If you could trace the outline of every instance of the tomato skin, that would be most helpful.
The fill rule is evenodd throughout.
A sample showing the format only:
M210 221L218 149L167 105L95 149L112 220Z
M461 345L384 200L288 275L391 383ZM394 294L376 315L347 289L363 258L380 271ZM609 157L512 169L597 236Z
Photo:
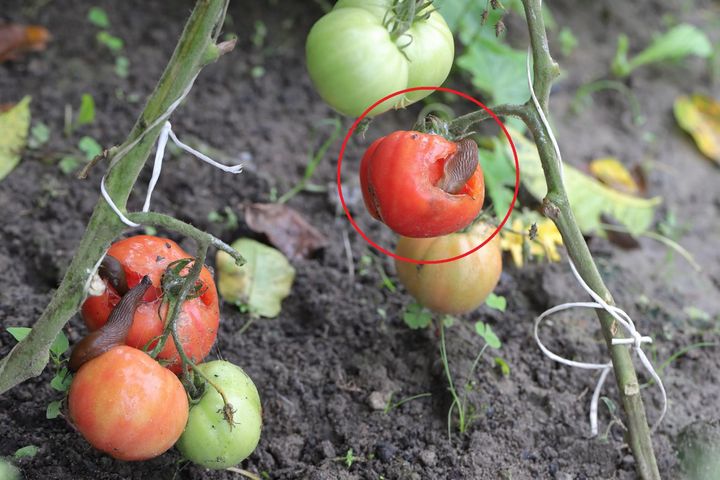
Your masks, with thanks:
M399 260L395 261L398 277L408 291L420 304L438 313L451 314L460 314L469 312L480 306L498 283L502 269L502 254L498 235L479 250L458 260L437 264L429 264L419 265ZM399 239L396 251L398 255L418 260L438 260L453 257L464 253L481 244L495 230L492 226L480 223L474 226L466 233L456 233L440 237L419 239L403 237Z
M133 323L126 341L127 345L137 348L144 348L152 339L162 335L167 306L160 308L161 278L168 265L176 260L193 257L171 240L147 235L139 235L118 241L110 247L108 254L119 260L125 272L129 289L135 286L144 275L149 275L153 283L134 315ZM177 319L178 334L186 354L195 362L200 362L209 353L216 338L219 324L219 302L214 280L209 270L203 266L199 279L206 288L201 296L185 302ZM81 315L92 332L105 324L112 310L121 298L106 280L106 290L101 295L88 297L81 308ZM176 373L180 372L181 362L173 340L170 337L157 359L169 361L168 367Z
M480 163L459 194L450 194L436 186L443 173L443 167L448 158L457 151L457 144L437 135L408 131L397 131L372 143L363 156L360 167L360 181L366 206L370 214L400 235L417 238L442 236L459 230L470 224L478 216L484 201L484 181Z
M199 369L223 390L234 410L234 426L231 427L222 415L223 399L212 386L207 385L205 393L197 404L192 407L185 430L175 446L188 459L207 468L222 469L236 465L249 456L254 450L259 442L262 423L262 409L258 391L249 376L240 368L229 362L219 360L198 365Z
M441 15L436 10L425 20L415 22L407 32L394 40L383 23L387 11L392 5L392 0L340 0L330 12L317 21L309 33L306 44L307 67L312 81L322 98L337 111L350 116L358 116L373 103L396 91L416 86L440 86L448 76L454 57L454 42L452 34ZM374 116L393 108L402 108L432 93L430 90L413 92L395 97L377 106L369 115Z
M77 428L92 446L120 460L144 460L160 455L169 449L180 436L187 421L188 413L188 400L183 386L173 373L164 368L144 352L127 346L118 346L83 365L76 374L70 387L68 402L70 417Z

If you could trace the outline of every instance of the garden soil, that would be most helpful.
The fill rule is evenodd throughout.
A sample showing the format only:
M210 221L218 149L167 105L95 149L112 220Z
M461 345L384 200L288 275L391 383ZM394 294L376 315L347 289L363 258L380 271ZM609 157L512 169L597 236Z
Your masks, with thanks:
M472 420L466 434L446 428L450 398L439 354L437 330L408 330L401 315L410 299L399 285L394 293L381 285L380 266L394 280L393 262L369 248L340 211L334 186L338 141L313 176L313 182L329 188L326 193L301 193L289 202L327 237L329 246L310 259L292 261L298 275L278 318L254 320L231 305L223 305L217 347L212 354L242 366L256 382L263 400L264 428L259 447L242 467L272 479L635 479L634 461L604 403L599 410L601 438L589 438L588 410L598 372L568 368L544 357L532 338L533 318L557 303L589 300L572 277L565 255L560 263L534 262L518 270L508 258L496 293L509 300L506 313L483 307L459 319L447 332L448 358L456 384L462 385L482 342L472 327L477 319L490 323L504 346L485 355L471 379L467 398ZM695 23L719 40L717 3L664 0L637 2L570 2L548 2L559 26L570 26L580 44L568 58L557 55L564 73L551 94L552 118L566 162L585 170L591 159L611 155L646 169L647 195L663 197L656 222L674 218L682 233L679 241L703 268L701 273L653 239L641 238L637 249L624 250L604 239L590 238L591 249L615 299L656 342L644 348L658 365L692 343L717 342L720 286L720 169L701 154L673 120L672 103L678 95L699 91L720 96L707 63L693 58L678 65L641 68L626 82L637 96L647 122L634 128L626 99L612 91L594 94L594 105L574 115L569 106L579 85L607 76L618 33L627 32L634 52L674 18ZM122 142L160 75L192 7L192 2L130 1L0 1L0 16L5 20L46 25L54 37L47 50L0 66L0 104L32 95L32 121L46 123L52 131L49 143L25 153L19 166L0 183L0 318L3 326L31 326L47 304L77 246L98 196L103 164L96 166L85 181L61 173L57 159L74 152L80 136L91 136L107 147ZM205 69L172 121L180 138L223 151L222 160L244 162L243 175L229 176L176 151L166 162L152 208L179 217L228 241L253 234L241 218L243 204L270 201L273 193L286 193L301 177L309 155L329 133L317 123L335 115L314 92L304 67L304 36L322 12L320 2L232 1L226 31L240 34L236 51ZM0 396L0 455L10 456L26 444L40 447L36 456L15 461L26 479L236 479L237 472L205 470L182 461L176 450L148 462L128 463L113 460L90 447L64 418L45 419L46 404L61 397L49 385L51 369ZM653 438L663 478L679 478L674 440L687 424L718 418L720 356L717 348L692 349L662 370L670 409ZM549 347L572 359L604 363L608 358L593 312L576 311L555 317L541 332ZM354 179L363 149L375 138L395 129L409 129L418 110L383 115L371 125L365 137L351 140L342 174L349 207L373 239L392 249L393 237L383 226L366 218ZM130 65L127 79L116 75L114 56L96 42L97 29L85 19L92 4L109 12L111 33L123 39ZM98 118L67 137L63 134L66 107L78 108L83 92L94 95ZM507 19L509 41L521 49L528 39L523 20L516 13ZM658 417L662 403L658 387L642 390L651 422ZM130 204L139 209L151 171L145 168ZM73 343L87 331L77 316L64 329ZM430 394L384 412L384 403L391 393L393 402L422 393ZM227 208L239 215L238 224L208 220ZM0 331L0 355L7 354L15 340ZM612 375L602 394L618 403ZM493 358L503 357L511 372L503 377ZM550 34L552 51L559 52L558 27ZM162 231L191 251L193 242ZM469 88L457 76L451 86Z

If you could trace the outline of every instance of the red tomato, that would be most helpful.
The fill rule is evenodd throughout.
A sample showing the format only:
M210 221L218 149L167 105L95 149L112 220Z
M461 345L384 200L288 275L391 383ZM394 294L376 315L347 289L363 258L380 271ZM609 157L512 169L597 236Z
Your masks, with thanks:
M74 377L69 391L68 404L71 419L88 442L96 448L120 460L144 460L160 455L173 446L184 430L188 417L189 407L186 393L178 378L142 351L126 346L118 346L83 365Z
M137 348L142 348L163 332L168 305L161 306L161 278L168 265L174 261L192 257L172 240L146 235L140 235L118 241L110 247L108 254L120 261L126 276L128 289L134 287L145 274L151 278L153 285L145 295L134 316L133 323L126 341L127 345ZM219 322L219 305L216 287L211 272L204 266L198 279L204 284L204 293L198 297L186 301L177 319L177 328L185 353L196 363L201 362L209 352L216 338ZM101 295L88 297L82 306L81 313L89 329L93 331L105 324L111 311L120 300L120 296L109 283L105 281L107 289ZM176 373L180 372L181 362L172 338L169 339L157 359L169 361L168 367Z
M445 235L466 227L478 216L484 200L484 182L480 163L457 194L450 194L437 186L443 176L445 165L458 150L458 145L440 136L412 131L397 131L372 143L363 156L360 168L360 180L366 207L372 216L381 221L401 236L420 238Z

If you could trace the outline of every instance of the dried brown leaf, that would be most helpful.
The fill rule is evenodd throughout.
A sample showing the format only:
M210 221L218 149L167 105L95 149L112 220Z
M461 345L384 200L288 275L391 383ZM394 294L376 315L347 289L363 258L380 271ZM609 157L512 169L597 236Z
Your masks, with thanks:
M9 23L7 24L0 24L0 62L17 59L22 54L29 51L41 51L45 49L50 38L50 34L48 30L43 27L35 25L22 25Z

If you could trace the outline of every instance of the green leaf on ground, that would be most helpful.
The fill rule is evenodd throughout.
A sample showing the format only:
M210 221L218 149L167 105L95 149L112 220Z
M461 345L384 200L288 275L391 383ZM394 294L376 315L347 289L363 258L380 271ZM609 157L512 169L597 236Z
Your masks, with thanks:
M624 226L633 235L638 235L648 230L652 223L656 207L663 201L660 197L647 199L624 194L610 188L566 163L564 167L564 179L569 201L581 231L587 234L602 230L600 226L603 222L601 218L603 214L610 216ZM518 152L522 183L533 196L540 201L545 197L547 190L543 169L535 144L513 129L508 128ZM512 162L508 146L506 150L506 161Z
M49 403L47 408L46 411L46 418L49 419L53 419L58 417L60 413L61 403L61 401L57 400Z
M228 254L221 251L217 253L216 262L218 273L218 289L221 296L225 301L246 307L253 314L269 318L274 318L280 313L282 300L290 293L295 276L295 271L283 254L277 250L254 240L247 238L242 238L235 241L232 245L247 261L241 268L237 266L234 259Z
M432 313L417 303L413 302L407 306L403 314L403 320L410 329L419 329L426 328L432 321Z
M28 445L17 450L14 454L14 458L17 459L28 457L32 458L38 453L39 447L32 445Z
M49 140L50 136L50 128L44 123L39 121L33 124L30 130L30 135L27 142L28 147L34 149L38 148L44 144Z
M26 327L7 327L6 330L19 342L23 340L30 332L32 328Z
M31 100L31 96L26 96L12 108L4 113L0 113L0 180L4 179L18 164L21 159L21 154L26 145L30 126L30 118L31 118L29 105Z
M503 312L506 310L507 305L507 301L505 297L497 295L491 292L485 302L487 306L493 309Z
M85 155L86 160L89 161L93 160L95 157L101 154L103 150L101 145L93 138L88 136L83 136L78 143L78 147Z
M500 349L502 344L501 342L492 329L490 325L480 321L475 322L475 329L477 334L483 338L489 347L496 349Z
M92 7L88 12L87 19L88 17L89 22L98 27L103 28L109 28L110 24L108 17L106 13L102 8L98 7Z
M95 118L95 103L92 95L86 93L82 95L81 99L81 103L76 121L76 126L80 126L92 123Z

